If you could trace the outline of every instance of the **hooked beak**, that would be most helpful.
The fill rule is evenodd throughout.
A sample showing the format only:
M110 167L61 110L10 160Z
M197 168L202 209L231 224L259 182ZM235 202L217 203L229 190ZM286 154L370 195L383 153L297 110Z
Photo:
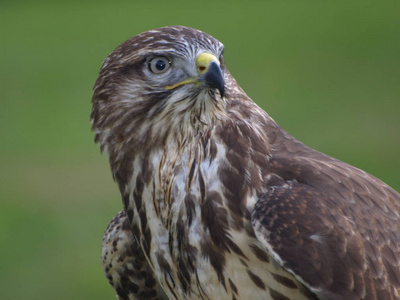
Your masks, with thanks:
M204 84L209 87L218 89L222 98L224 97L224 81L222 72L220 66L215 61L211 61L209 65L208 69L204 74L200 76L200 80L204 80Z
M185 84L193 84L210 88L215 88L219 90L221 97L224 97L225 86L222 71L220 67L220 63L218 59L213 55L205 52L199 55L196 60L196 67L199 75L196 77L188 79L166 87L167 90L171 90L176 88Z

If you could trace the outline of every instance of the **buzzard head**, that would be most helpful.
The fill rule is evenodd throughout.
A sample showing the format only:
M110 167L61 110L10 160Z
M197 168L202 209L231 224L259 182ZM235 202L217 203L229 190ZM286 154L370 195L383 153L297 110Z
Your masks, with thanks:
M94 89L93 106L91 117L96 142L100 143L102 151L106 151L112 156L124 149L128 144L130 149L135 149L139 144L143 146L150 141L152 147L158 144L163 144L170 134L175 134L180 139L187 139L212 126L214 120L225 118L225 85L233 81L223 62L223 44L207 34L187 27L175 26L147 31L128 40L113 51L104 62Z

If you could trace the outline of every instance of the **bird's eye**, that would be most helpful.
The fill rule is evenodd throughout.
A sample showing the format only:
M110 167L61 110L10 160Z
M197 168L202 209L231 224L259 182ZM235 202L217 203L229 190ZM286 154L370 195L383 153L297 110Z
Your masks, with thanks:
M171 64L171 62L165 57L155 57L149 61L148 68L149 66L150 71L156 74L160 74L165 72L170 68Z

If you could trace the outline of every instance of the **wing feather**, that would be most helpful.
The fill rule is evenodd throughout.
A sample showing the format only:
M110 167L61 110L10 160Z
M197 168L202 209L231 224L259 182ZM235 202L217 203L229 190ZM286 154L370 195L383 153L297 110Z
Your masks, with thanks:
M315 152L309 152L310 156L289 158L282 156L273 156L270 160L274 177L281 177L281 185L268 185L268 191L256 203L252 216L252 223L256 236L270 254L276 260L316 294L323 299L398 299L400 290L400 242L399 238L400 228L400 221L398 205L400 198L399 194L374 177L356 168L334 159Z
M104 234L102 252L102 263L104 272L110 283L116 291L118 300L151 300L166 299L165 294L159 286L149 265L141 249L133 235L130 226L129 221L124 211L120 211L112 220L108 226Z

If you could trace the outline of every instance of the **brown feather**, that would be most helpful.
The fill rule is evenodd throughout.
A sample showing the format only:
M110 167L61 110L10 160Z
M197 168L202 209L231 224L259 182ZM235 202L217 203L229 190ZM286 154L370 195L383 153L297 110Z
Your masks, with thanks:
M130 39L115 49L104 62L94 89L91 118L96 141L109 157L113 176L119 186L125 211L117 216L106 233L103 251L113 250L106 259L119 261L117 273L106 272L121 299L130 299L123 295L131 292L133 299L141 299L136 291L147 291L154 296L175 299L259 299L358 299L400 299L400 197L398 193L376 178L360 170L305 146L279 127L270 117L247 96L230 74L223 61L223 45L211 36L192 28L173 26L145 32ZM218 90L202 81L196 67L196 58L205 51L219 60L221 78L225 83L223 99ZM171 62L167 73L153 74L149 69L150 59L162 56ZM145 268L143 276L129 272L132 261ZM133 253L128 259L119 258L129 251ZM179 84L188 80L197 84Z

